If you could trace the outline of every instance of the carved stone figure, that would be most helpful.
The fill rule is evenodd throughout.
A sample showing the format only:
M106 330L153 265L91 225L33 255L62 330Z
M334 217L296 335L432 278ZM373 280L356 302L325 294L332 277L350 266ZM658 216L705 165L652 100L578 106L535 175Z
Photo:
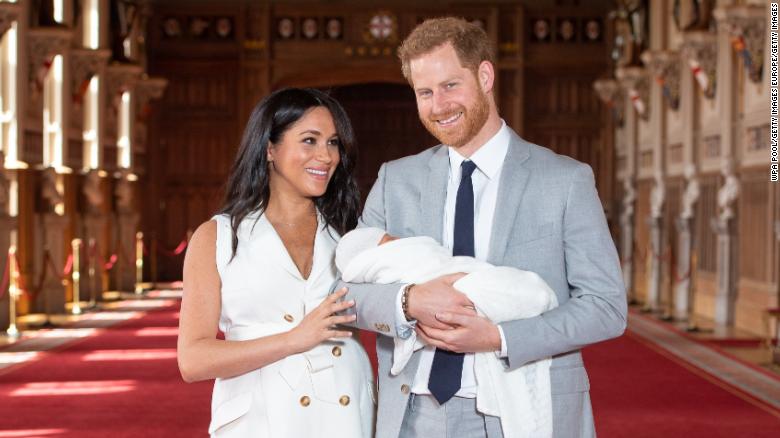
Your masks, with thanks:
M699 182L696 176L696 171L695 166L691 163L687 163L684 169L684 174L686 181L686 185L682 200L682 210L680 216L684 219L691 219L694 215L694 207L700 195L700 187Z
M117 181L115 191L117 211L121 213L128 213L133 212L133 184L124 173Z
M56 171L53 167L49 167L42 171L41 192L41 196L49 211L54 211L56 207L60 205L64 202L64 198L57 186L57 182L58 176Z
M651 217L655 219L662 218L663 206L665 199L665 185L663 176L660 171L656 171L654 176L655 180L655 184L651 192L650 198L651 204Z
M104 201L103 198L103 194L101 188L101 178L97 170L92 170L85 175L84 184L82 189L86 202L86 210L91 213L99 213Z
M723 221L728 221L734 217L733 205L739 195L739 181L734 173L734 164L732 158L726 158L722 164L721 172L725 179L724 183L719 190L717 196L719 211L719 219Z
M627 178L623 182L624 194L622 201L622 207L620 217L621 224L626 225L631 223L634 212L634 202L636 198L636 193L631 180Z

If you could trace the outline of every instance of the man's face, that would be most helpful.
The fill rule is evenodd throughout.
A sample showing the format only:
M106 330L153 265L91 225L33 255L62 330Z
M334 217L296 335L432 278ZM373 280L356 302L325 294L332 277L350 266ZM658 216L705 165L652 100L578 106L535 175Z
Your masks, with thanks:
M477 135L487 121L490 107L486 94L480 86L474 72L462 66L452 44L447 43L426 54L411 60L409 65L411 78L416 97L419 117L428 131L444 144L457 148L465 145Z

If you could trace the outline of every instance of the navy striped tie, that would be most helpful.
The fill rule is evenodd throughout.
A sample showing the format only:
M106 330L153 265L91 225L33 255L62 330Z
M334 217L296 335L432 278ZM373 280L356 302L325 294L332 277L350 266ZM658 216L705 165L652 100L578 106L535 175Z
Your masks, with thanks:
M471 176L477 166L471 161L463 161L461 165L461 179L456 198L453 243L453 256L475 256L474 241L474 194ZM443 404L456 394L460 388L461 382L464 354L443 350L437 348L435 352L428 384L428 388L439 403Z

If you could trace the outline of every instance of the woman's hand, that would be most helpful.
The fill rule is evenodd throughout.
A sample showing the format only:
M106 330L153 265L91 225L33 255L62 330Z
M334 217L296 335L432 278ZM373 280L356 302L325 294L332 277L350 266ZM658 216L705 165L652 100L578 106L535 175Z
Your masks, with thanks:
M316 308L304 317L300 324L289 332L290 343L296 353L306 352L324 341L334 338L350 337L353 332L335 329L334 325L352 322L356 319L356 315L338 316L334 314L354 306L355 301L337 301L347 294L347 288L343 288L330 295Z

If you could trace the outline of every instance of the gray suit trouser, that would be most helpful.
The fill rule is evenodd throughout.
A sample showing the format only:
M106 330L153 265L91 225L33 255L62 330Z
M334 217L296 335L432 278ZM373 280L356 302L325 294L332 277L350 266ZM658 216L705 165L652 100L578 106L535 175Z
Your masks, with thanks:
M476 399L468 398L454 397L443 405L439 405L432 396L411 394L400 431L399 438L472 438L501 437L500 420L496 417L485 416L476 410Z

